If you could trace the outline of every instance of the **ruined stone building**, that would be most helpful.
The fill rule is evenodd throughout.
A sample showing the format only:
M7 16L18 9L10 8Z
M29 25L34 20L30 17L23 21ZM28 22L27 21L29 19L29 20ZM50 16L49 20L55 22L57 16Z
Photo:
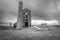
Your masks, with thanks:
M16 24L17 28L18 29L24 27L30 27L31 25L31 10L27 8L23 9L23 2L19 2L18 10L17 21L17 26Z

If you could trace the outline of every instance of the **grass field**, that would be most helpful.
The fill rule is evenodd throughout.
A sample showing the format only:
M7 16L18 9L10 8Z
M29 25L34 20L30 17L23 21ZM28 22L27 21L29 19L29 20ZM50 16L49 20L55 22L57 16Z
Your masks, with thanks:
M47 30L41 30L37 29L37 30L33 28L26 28L22 30L1 30L0 33L0 40L60 40L60 28L56 27L58 28L54 28L56 29L49 31L51 30L45 31ZM39 30L39 31L38 32L38 30Z

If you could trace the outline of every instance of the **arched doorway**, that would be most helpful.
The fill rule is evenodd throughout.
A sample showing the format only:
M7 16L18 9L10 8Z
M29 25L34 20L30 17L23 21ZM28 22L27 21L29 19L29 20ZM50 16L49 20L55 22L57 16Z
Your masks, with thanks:
M25 27L28 27L28 22L25 22Z

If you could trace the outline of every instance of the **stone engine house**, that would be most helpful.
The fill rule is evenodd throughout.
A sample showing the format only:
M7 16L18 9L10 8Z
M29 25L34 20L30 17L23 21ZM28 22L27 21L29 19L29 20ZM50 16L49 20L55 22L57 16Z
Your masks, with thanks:
M17 23L13 24L17 26L17 29L24 27L30 27L31 25L31 10L27 8L23 9L23 2L19 2L18 11L17 19Z

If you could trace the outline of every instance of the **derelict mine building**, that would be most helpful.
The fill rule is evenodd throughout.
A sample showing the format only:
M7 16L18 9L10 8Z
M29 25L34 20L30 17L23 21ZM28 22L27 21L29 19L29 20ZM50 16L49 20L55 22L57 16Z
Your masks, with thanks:
M23 9L23 2L19 2L18 13L17 19L17 23L13 24L17 26L17 29L24 27L30 27L31 25L31 10L27 8Z

